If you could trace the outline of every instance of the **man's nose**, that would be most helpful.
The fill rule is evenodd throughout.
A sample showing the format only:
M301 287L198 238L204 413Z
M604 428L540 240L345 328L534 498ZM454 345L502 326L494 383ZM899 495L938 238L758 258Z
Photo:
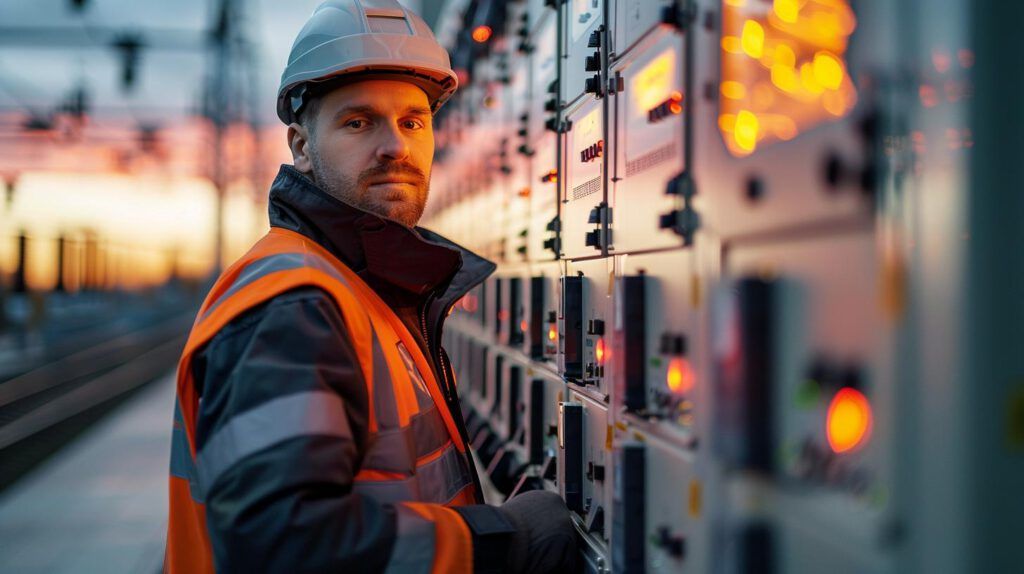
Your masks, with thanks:
M378 160L402 160L407 158L409 154L409 146L403 133L397 124L389 124L381 132L381 138L377 147L376 154Z

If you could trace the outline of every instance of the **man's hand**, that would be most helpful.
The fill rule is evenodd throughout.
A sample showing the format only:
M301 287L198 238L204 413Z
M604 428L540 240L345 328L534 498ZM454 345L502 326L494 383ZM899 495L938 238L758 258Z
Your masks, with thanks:
M556 494L544 491L529 491L512 498L500 507L501 512L517 527L510 544L507 570L510 574L535 573L540 574L574 572L577 555L577 534L568 509L562 499Z

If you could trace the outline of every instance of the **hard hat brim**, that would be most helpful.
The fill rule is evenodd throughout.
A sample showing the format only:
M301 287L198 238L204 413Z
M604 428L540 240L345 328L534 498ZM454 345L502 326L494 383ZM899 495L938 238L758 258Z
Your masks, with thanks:
M427 93L432 111L436 112L454 93L458 86L457 76L450 68L447 52L432 39L410 36L389 35L388 42L381 41L380 34L358 34L329 40L298 56L289 64L289 68L304 71L283 77L278 95L277 110L279 117L286 125L296 120L291 104L290 92L298 85L309 82L322 82L351 75L358 76L368 73L384 73L417 85Z

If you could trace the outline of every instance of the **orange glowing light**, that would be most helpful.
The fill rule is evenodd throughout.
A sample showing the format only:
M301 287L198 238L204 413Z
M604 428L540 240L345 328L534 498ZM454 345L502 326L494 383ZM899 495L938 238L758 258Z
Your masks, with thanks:
M781 20L788 23L796 23L799 17L799 12L800 8L798 0L774 0L773 5L773 9L777 17Z
M737 2L722 0L721 83L719 93L719 129L730 153L738 157L749 155L768 143L790 139L820 124L845 116L856 104L857 94L845 63L848 41L856 26L856 19L849 0L774 0L770 2Z
M555 325L551 325L549 328L547 336L548 336L548 340L552 342L556 341L557 337L557 330Z
M689 361L684 358L675 358L670 360L666 376L666 382L668 387L673 393L684 394L690 391L694 387L695 379L695 375Z
M524 332L528 330L528 323L525 319L520 322L520 330Z
M599 365L603 365L606 359L607 351L605 343L603 338L599 338L595 345L595 358L598 364Z
M720 88L722 96L729 99L743 99L746 95L746 88L742 83L734 81L728 81L722 83Z
M475 42L480 43L484 43L488 41L491 37L493 32L489 26L485 25L480 25L475 28L472 32L472 37Z
M748 110L742 110L737 114L733 133L733 137L736 145L742 150L748 153L755 149L759 132L759 122L757 116Z
M743 26L741 36L741 47L743 52L752 58L760 58L763 53L765 34L764 29L761 24L754 20L747 20Z
M860 392L852 388L847 387L839 390L828 406L826 426L827 439L832 450L837 454L849 451L862 443L869 435L872 424L872 409L866 397Z

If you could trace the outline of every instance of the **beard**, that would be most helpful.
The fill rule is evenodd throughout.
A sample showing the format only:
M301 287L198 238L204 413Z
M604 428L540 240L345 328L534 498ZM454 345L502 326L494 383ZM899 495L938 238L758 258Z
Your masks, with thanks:
M391 162L374 166L363 171L355 178L338 170L334 164L327 162L316 152L310 152L314 180L322 189L334 197L348 204L368 212L391 219L411 228L415 226L423 214L429 192L429 179L421 170L407 163ZM386 177L400 177L414 183L380 190L370 188L370 181Z

